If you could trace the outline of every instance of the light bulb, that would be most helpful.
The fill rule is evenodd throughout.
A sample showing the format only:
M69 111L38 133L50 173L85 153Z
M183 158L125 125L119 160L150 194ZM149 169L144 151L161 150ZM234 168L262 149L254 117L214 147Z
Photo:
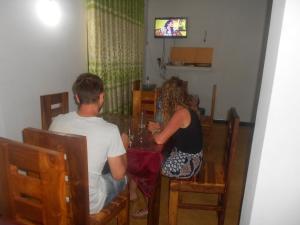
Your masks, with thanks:
M56 26L59 22L61 18L61 10L58 4L55 0L39 0L37 3L36 7L37 13L42 22L46 25L51 26Z

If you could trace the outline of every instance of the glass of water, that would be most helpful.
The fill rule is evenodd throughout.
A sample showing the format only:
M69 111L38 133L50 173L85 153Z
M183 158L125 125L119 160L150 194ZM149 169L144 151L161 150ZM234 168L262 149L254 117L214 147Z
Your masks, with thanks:
M129 146L131 148L132 147L134 140L134 135L130 127L128 129Z

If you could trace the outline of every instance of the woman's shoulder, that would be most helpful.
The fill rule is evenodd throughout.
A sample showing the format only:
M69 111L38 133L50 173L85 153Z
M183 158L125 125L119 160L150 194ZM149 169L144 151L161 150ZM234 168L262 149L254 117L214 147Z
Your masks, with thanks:
M183 128L187 127L190 123L191 117L190 111L187 108L183 107L175 111L175 113L173 115L174 119L179 123L181 124L180 127Z
M184 107L181 108L175 111L174 115L182 116L186 116L191 114L190 113L189 109L188 109Z

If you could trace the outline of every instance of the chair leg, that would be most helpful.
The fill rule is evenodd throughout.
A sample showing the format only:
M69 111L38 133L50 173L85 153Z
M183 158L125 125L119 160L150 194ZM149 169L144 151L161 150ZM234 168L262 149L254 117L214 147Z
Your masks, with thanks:
M225 214L224 203L224 196L223 194L219 194L218 197L218 205L223 207L221 208L223 209L222 211L218 211L218 225L224 225Z
M218 194L218 205L219 205L223 206L224 199L224 195L222 194Z
M212 147L212 143L213 139L212 141L213 133L213 122L211 122L210 126L209 126L207 138L208 139L207 142L207 149L209 152Z
M178 206L178 202L179 192L178 191L174 191L170 190L169 197L169 215L168 221L169 219L169 225L176 225L177 223L177 218Z
M122 209L117 217L117 225L129 225L129 209L128 207L124 207L126 208Z
M219 211L218 214L218 225L224 225L224 221L225 215L224 211Z
M128 194L126 202L126 205L120 212L117 217L117 225L129 225L129 191Z
M183 202L183 198L182 193L181 195L178 191L178 205L182 204ZM178 208L178 207L177 206L177 208Z

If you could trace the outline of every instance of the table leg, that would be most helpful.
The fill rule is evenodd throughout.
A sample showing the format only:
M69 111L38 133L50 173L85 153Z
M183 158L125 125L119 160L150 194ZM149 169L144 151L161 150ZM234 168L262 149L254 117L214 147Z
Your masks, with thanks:
M159 174L156 187L153 194L148 200L148 210L147 225L158 225L159 223L160 205L160 200L161 182L161 175Z

